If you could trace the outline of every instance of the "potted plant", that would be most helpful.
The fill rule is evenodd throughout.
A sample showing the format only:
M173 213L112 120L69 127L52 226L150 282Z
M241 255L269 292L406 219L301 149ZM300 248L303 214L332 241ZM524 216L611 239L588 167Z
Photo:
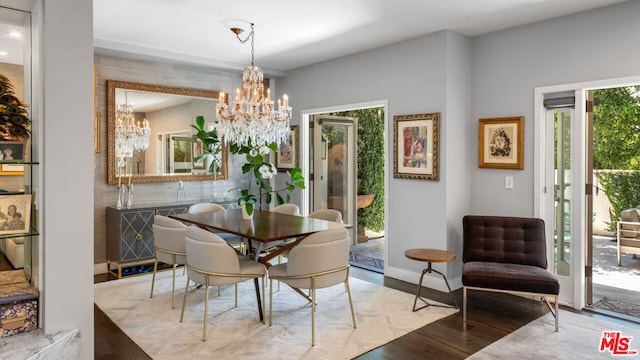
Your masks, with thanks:
M240 193L240 197L237 201L238 205L241 206L242 210L243 219L252 219L254 210L254 205L257 201L257 196L250 193L248 189L239 189Z

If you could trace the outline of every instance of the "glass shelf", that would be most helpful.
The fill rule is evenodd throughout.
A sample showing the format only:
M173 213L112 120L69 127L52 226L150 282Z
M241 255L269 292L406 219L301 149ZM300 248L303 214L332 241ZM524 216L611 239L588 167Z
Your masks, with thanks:
M32 227L31 226L30 231L31 232L26 233L8 234L0 235L0 239L6 239L24 237L30 237L39 236L39 234L37 230Z

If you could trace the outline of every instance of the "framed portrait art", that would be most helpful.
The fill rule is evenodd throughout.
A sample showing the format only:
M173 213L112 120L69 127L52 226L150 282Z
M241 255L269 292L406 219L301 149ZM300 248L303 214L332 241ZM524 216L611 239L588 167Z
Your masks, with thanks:
M6 162L11 162L15 161L17 162L26 160L25 153L26 147L25 149L26 144L23 142L18 142L0 141L0 160Z
M30 228L31 200L31 194L20 195L0 196L0 235L13 234L28 233Z
M440 113L431 113L429 114L402 115L394 116L394 178L402 178L431 180L438 181L438 177L439 161L438 157L439 149L439 119Z
M298 125L293 125L290 129L289 135L286 141L282 142L278 147L278 151L276 155L276 166L279 171L287 171L294 168L298 165Z
M478 165L480 168L513 169L524 170L524 116L515 116L517 117L495 118L479 119Z

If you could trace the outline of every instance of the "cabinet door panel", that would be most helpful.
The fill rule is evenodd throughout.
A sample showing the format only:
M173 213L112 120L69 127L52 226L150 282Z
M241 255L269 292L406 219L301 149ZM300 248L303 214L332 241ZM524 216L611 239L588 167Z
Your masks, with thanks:
M188 208L183 206L181 207L161 208L157 209L157 214L165 216L174 215L186 214Z
M120 255L120 261L125 262L153 258L154 254L154 246L152 225L155 212L154 210L145 210L141 211L121 212L122 229L122 233Z

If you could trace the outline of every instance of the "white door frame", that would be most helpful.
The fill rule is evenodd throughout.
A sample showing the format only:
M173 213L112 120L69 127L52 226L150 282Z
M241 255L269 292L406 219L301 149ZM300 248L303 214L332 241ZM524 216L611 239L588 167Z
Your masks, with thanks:
M586 186L585 167L585 91L604 88L628 86L640 84L640 76L628 77L534 88L534 216L544 219L553 219L553 187L554 183L553 174L549 174L545 168L546 164L553 161L554 149L544 145L548 143L553 144L553 140L548 138L553 135L553 128L549 129L549 124L545 124L546 110L543 104L545 94L575 91L575 104L574 116L577 120L571 130L572 141L571 158L571 170L572 194L570 230L573 238L571 245L571 276L567 277L558 276L560 283L560 303L581 310L585 305L585 241L578 241L585 238L585 211L586 207L585 190ZM553 265L553 226L547 225L546 230L548 263Z
M384 198L384 218L385 240L389 240L388 220L389 208L388 210L389 188L389 174L392 172L390 160L392 156L389 151L389 138L388 134L389 124L389 118L388 99L365 102L332 106L328 107L301 110L300 117L300 128L301 132L300 139L300 155L299 160L305 179L309 179L309 171L310 167L309 158L310 154L309 137L309 120L311 115L370 108L384 107L384 147L385 151L384 166L385 171L384 178L385 197ZM301 191L300 207L303 215L308 215L307 210L310 203L310 199L312 195L307 187ZM388 265L388 247L389 241L384 241L384 262ZM387 267L385 265L385 273Z

